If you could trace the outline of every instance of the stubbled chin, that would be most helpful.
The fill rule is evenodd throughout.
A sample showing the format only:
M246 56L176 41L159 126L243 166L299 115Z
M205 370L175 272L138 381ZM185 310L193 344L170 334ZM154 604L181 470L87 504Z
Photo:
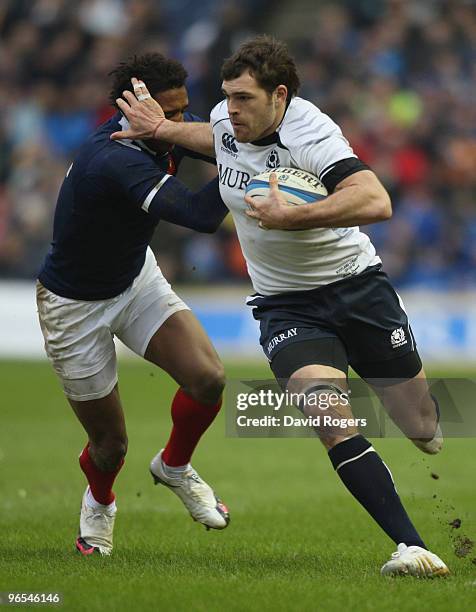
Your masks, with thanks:
M246 142L248 141L247 134L246 130L234 130L234 134L235 138L238 142Z

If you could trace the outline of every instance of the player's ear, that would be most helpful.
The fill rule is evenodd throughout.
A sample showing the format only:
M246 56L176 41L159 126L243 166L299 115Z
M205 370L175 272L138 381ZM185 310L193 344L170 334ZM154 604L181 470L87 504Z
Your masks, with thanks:
M288 92L287 88L285 85L281 84L280 86L279 84L275 90L276 100L279 104L286 103Z

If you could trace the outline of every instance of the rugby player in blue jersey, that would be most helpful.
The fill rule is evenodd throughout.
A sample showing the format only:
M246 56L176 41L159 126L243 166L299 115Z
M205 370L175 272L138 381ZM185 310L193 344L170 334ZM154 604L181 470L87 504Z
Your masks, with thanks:
M78 459L88 482L82 502L77 550L84 555L111 553L116 506L112 485L123 464L127 449L126 427L118 387L114 335L139 355L166 371L180 385L171 407L173 426L167 445L152 460L150 469L155 482L164 484L177 494L194 519L209 528L224 529L229 521L228 509L190 465L191 456L201 436L213 421L220 408L224 379L223 367L210 341L198 321L163 276L148 245L159 221L164 220L203 232L214 232L228 212L220 197L216 178L195 194L173 177L183 156L204 157L178 146L174 147L150 141L111 141L110 134L127 126L127 121L118 111L110 120L99 127L82 146L67 173L60 190L55 213L52 245L39 274L37 289L38 312L47 354L62 383L67 398L88 436L88 442ZM187 111L186 71L180 63L155 53L132 58L113 70L112 102L129 88L131 76L139 76L162 107L167 117L174 122L193 121L199 119ZM149 92L141 94L140 84L135 90L139 100L150 98Z

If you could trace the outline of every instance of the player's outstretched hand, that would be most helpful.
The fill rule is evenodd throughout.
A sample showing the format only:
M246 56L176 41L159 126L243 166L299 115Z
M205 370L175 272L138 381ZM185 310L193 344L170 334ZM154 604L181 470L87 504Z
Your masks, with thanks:
M111 140L130 139L150 139L159 137L159 129L161 124L166 121L163 110L159 103L152 97L144 83L133 77L131 81L135 93L127 91L123 91L123 98L116 99L116 103L129 122L130 126L127 130L115 132L111 135Z
M245 211L248 216L258 220L259 227L263 229L294 229L293 207L288 204L283 194L279 191L277 174L273 172L269 178L269 195L266 197L253 198L247 194L244 199L250 208Z

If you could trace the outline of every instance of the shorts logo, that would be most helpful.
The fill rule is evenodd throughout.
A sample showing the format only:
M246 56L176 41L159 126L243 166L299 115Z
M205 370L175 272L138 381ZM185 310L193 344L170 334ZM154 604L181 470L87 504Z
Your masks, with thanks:
M230 154L235 158L237 158L238 148L235 141L235 137L228 133L224 133L222 137L222 145L221 150Z
M269 169L273 170L279 167L280 165L280 161L278 153L274 148L269 154L266 160L266 167Z
M391 343L393 348L397 348L407 344L407 340L405 336L405 333L402 327L395 329L391 334Z
M295 336L297 336L297 328L292 328L288 330L273 337L269 343L267 349L269 355L277 345L285 340Z

